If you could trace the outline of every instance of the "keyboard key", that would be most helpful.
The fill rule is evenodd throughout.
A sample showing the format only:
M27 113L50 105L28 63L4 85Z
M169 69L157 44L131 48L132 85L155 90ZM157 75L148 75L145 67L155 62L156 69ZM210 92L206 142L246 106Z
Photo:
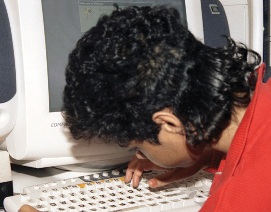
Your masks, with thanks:
M144 176L138 188L133 188L130 183L125 184L124 177L125 172L118 170L112 170L114 171L87 175L77 178L69 179L65 179L58 182L49 182L43 185L38 185L24 189L25 193L7 198L8 205L14 203L16 205L29 204L41 211L76 211L80 212L89 211L120 211L129 211L133 212L138 211L154 212L165 211L193 206L198 206L203 204L209 196L209 191L212 181L212 177L209 173L200 172L193 177L158 188L153 189L148 187L148 179L154 176L155 172L148 172L146 177Z

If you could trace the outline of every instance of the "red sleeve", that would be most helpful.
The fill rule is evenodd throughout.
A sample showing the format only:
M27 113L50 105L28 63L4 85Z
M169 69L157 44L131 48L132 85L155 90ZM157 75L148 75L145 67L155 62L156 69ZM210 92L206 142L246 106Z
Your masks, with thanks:
M250 103L234 137L229 150L227 156L222 173L220 174L218 183L213 183L211 188L212 192L200 211L209 212L223 212L227 211L248 212L267 212L271 211L271 126L271 82L270 78L265 84L262 80L264 69L264 64L259 68L258 75L258 79L257 84L252 101Z

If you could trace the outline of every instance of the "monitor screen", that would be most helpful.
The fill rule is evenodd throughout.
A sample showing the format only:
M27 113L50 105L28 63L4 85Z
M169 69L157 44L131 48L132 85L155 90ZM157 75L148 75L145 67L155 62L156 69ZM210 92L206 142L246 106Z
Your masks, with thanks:
M131 1L123 0L110 1L106 0L57 0L59 1L51 0L42 0L42 5L44 24L48 73L49 93L50 102L49 100L50 112L60 112L62 107L62 95L65 83L65 77L64 72L69 52L73 49L77 40L88 30L96 24L101 15L109 14L115 9L114 4L117 4L121 8L132 5L143 6L152 6L166 3L162 0L144 0L146 1L135 0ZM182 21L184 26L187 26L185 4L185 0L172 0L167 2L168 4L177 8L180 12Z
M101 15L110 13L116 4L120 7L135 5L139 6L167 4L176 7L179 11L184 25L192 31L197 38L203 40L203 26L200 0L171 0L167 1L159 0L90 0L5 0L11 28L14 50L16 71L17 97L18 97L16 123L13 129L0 148L8 151L14 163L37 168L77 164L77 167L97 168L112 167L129 161L132 155L127 149L119 147L113 144L106 144L98 138L90 140L74 140L69 132L62 115L62 95L65 84L65 69L70 51L74 48L78 39L89 29L94 26Z

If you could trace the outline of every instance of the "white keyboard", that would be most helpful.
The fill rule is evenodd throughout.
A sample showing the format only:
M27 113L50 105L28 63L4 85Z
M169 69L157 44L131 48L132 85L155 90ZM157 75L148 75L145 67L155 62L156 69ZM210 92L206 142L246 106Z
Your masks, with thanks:
M93 174L79 177L25 188L22 194L5 198L4 204L5 210L9 212L17 211L24 204L30 205L41 211L63 211L67 212L100 211L126 211L133 212L137 211L142 212L175 211L198 211L201 207L208 197L210 187L214 176L204 171L200 171L195 175L187 179L173 183L158 189L152 189L148 187L147 179L158 173L152 172L145 173L138 188L132 188L130 184L124 184L124 170L120 169L111 171Z

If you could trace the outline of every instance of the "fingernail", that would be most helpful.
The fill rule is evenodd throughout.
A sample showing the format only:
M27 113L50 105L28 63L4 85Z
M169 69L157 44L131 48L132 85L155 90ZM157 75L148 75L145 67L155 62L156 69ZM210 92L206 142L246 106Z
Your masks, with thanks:
M157 180L153 179L151 179L151 181L150 179L148 183L149 185L149 186L153 188L156 187L157 187Z

